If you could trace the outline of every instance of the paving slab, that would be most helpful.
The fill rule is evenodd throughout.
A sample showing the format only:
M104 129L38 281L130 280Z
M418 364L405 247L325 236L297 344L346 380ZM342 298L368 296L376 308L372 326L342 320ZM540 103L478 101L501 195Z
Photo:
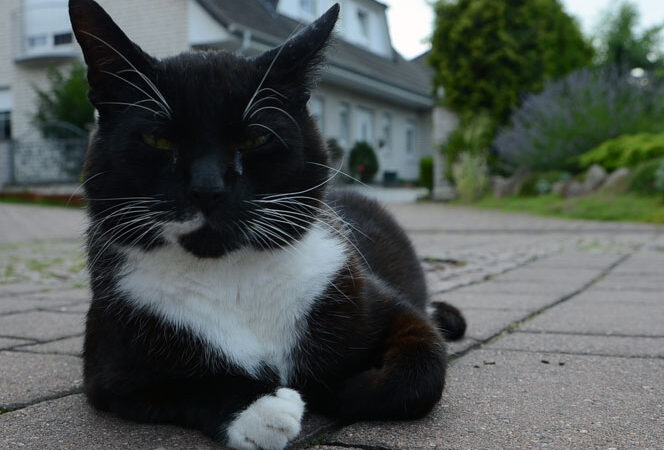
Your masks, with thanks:
M580 269L604 269L620 261L626 254L604 253L576 251L566 251L566 252L543 258L531 264L529 268L556 268L569 269L573 268Z
M556 295L547 293L531 294L478 293L463 288L449 292L437 294L432 297L432 301L441 301L449 303L463 310L467 308L495 309L499 310L510 309L533 311L539 310L544 307L554 303L560 298Z
M579 294L573 298L574 303L592 303L599 306L613 307L612 303L618 303L622 304L652 306L658 309L664 304L664 296L662 292L636 291L602 290L595 285L589 289Z
M482 350L472 352L457 361L450 370L443 400L427 418L411 422L367 422L350 425L325 440L328 445L355 445L367 448L380 448L404 450L441 448L504 449L545 447L554 448L660 448L664 439L664 429L661 425L661 416L664 405L664 360L650 359L560 355L566 365L544 364L541 360L551 360L556 355L533 353Z
M664 299L664 273L660 276L646 276L638 274L624 276L616 275L612 275L601 280L593 287L597 290L620 291L629 291L652 292L660 293Z
M516 282L502 283L495 280L490 280L482 283L479 283L464 287L464 292L484 295L499 294L540 295L545 294L560 297L569 295L577 291L583 287L584 284L581 280L574 284L561 283L560 281L538 282Z
M603 306L599 303L576 301L572 300L556 306L520 326L518 330L542 332L559 332L585 334L619 335L634 336L664 336L664 302L658 307L649 305L618 303L613 303Z
M664 337L641 337L601 336L560 333L534 333L514 332L490 343L484 348L491 349L518 350L536 352L550 352L636 357L664 358Z
M466 308L462 310L467 322L466 337L479 341L484 341L498 334L515 322L523 320L532 313L527 310L518 310L516 309L508 310L480 309Z
M80 389L82 384L82 366L80 358L62 355L43 355L19 352L1 351L0 356L0 366L2 370L2 377L0 377L0 409L12 409L36 402L48 398Z
M70 208L18 205L2 203L0 207L0 243L10 243L31 240L41 240L57 238L73 238L81 236L86 225L85 213L81 210Z
M51 301L42 299L31 299L23 296L15 298L4 298L0 299L0 315L43 309L56 309L63 308L67 306L73 306L71 300L61 300L59 301L55 300Z
M575 268L549 267L532 267L529 265L496 276L492 279L497 282L533 282L548 283L555 281L563 280L567 283L576 284L576 285L585 283L593 279L601 274L603 268Z
M76 356L80 357L82 355L83 343L83 336L77 336L75 337L62 339L42 344L25 345L14 349L18 351L24 351L36 353L57 354L62 354Z
M0 336L32 339L43 341L58 339L81 334L84 330L84 314L65 314L53 312L39 311L29 311L31 312L20 313L4 316L0 316Z
M73 394L0 415L0 448L53 449L71 449L75 450L93 448L142 449L150 450L161 449L219 449L224 448L197 431L174 426L139 424L123 420L106 413L95 410L88 405L83 394ZM322 431L330 428L331 422L319 416L305 416L302 433L293 443L293 447L303 447Z
M7 349L14 347L18 345L23 345L31 343L32 341L23 339L7 338L0 338L0 350Z

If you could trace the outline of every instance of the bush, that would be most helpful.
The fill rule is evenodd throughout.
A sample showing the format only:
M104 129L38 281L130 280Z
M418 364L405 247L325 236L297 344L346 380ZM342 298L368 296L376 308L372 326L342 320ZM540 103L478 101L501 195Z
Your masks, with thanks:
M664 158L657 159L647 162L637 167L630 181L629 190L636 193L644 195L652 195L664 192Z
M377 158L374 150L371 145L366 142L357 142L351 150L349 158L349 167L352 175L358 178L365 183L372 181L377 172L379 167Z
M609 170L614 170L620 167L630 167L664 155L664 134L641 133L633 135L624 135L617 138L606 141L597 147L579 157L579 165L584 168L589 167L594 164L598 164Z
M453 167L453 175L457 190L462 201L467 202L471 202L480 198L485 192L488 185L488 171L486 157L482 154L474 154L467 152L461 154Z
M642 132L664 132L664 83L637 84L630 76L612 68L595 69L584 69L573 73L559 81L549 84L543 92L527 97L520 108L512 115L512 125L499 133L494 144L500 156L514 168L523 167L536 171L551 170L579 171L578 158L581 154L618 135Z
M445 176L449 181L453 181L452 168L457 161L461 153L468 152L476 154L484 151L490 146L495 134L496 127L487 113L481 113L475 116L462 119L461 124L451 133L447 142L442 149L446 169Z
M423 157L420 161L420 165L419 182L420 186L427 188L430 193L433 191L434 179L434 162L433 157Z

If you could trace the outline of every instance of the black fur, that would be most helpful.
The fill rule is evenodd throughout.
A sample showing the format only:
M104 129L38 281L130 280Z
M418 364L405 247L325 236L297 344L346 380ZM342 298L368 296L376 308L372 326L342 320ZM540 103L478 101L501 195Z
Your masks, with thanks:
M125 256L121 249L136 248L148 253L166 245L178 245L199 258L221 258L244 246L266 251L287 247L307 233L313 223L322 222L347 238L347 262L298 327L301 338L292 352L293 367L287 385L302 394L309 410L323 412L345 420L372 419L411 419L426 415L442 395L446 366L444 336L458 340L466 330L462 315L450 306L437 306L436 324L426 315L427 297L424 275L407 236L387 212L376 203L354 194L328 192L327 152L305 105L338 11L337 6L284 45L252 60L222 52L192 52L159 61L149 56L129 40L98 5L90 0L69 0L73 28L87 60L91 100L99 112L98 127L88 151L84 173L89 215L88 249L93 298L87 319L84 353L85 393L93 406L139 422L172 423L196 428L223 442L227 425L257 398L276 391L283 383L275 368L265 363L259 375L250 375L207 347L191 330L175 326L146 309L139 309L116 287ZM271 216L260 200L290 193L294 200L269 205L289 219L271 222L272 239L258 238L248 230L247 222L257 215ZM161 222L185 220L204 212L205 224L170 244L162 234ZM267 108L247 117L246 108L259 87L267 88L259 98ZM151 141L154 137L168 141L168 148L160 148ZM260 145L246 147L244 142L258 139Z

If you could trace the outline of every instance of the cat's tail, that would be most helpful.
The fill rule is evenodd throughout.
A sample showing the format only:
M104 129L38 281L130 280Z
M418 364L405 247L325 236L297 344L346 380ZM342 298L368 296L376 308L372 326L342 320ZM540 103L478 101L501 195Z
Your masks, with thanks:
M455 341L460 339L464 336L467 326L466 321L461 312L455 307L449 304L442 302L432 302L429 306L430 316L435 322L439 330L445 339L451 341Z

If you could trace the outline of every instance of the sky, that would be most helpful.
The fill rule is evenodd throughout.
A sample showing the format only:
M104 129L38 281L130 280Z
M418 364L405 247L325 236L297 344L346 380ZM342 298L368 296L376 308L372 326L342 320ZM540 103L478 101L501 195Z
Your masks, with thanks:
M411 58L417 56L428 50L430 46L427 41L431 34L433 19L433 11L429 0L378 0L389 6L387 12L393 45L404 57ZM591 35L595 29L602 12L610 5L617 2L613 0L562 0L566 12L578 19L586 35ZM641 14L641 27L646 27L664 22L664 0L630 0L637 5Z

